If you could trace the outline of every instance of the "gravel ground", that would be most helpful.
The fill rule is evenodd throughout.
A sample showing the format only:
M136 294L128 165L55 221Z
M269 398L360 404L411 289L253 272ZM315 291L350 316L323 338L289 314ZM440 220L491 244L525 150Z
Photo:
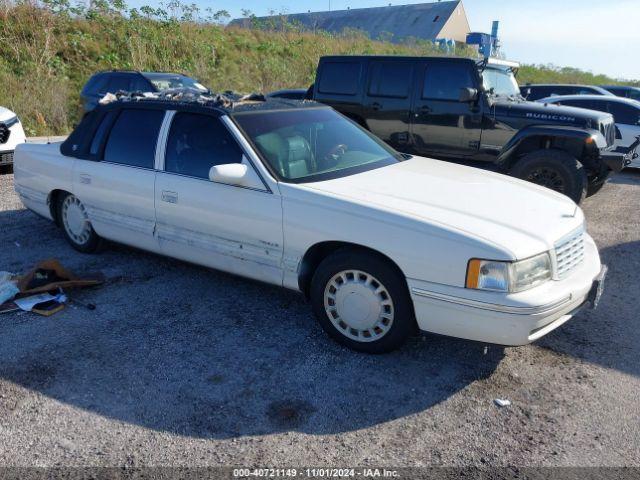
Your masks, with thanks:
M384 356L368 356L351 352L330 341L315 322L305 301L297 294L114 244L96 257L72 251L54 225L23 209L13 190L12 175L0 176L0 269L23 273L41 259L56 257L72 270L102 271L109 280L102 288L77 292L77 299L98 304L95 312L72 306L49 319L22 312L0 315L0 466L204 466L231 465L286 466L505 466L640 466L640 349L637 300L640 282L640 173L622 173L584 205L590 229L610 270L607 287L599 310L585 312L535 344L526 347L503 348L434 336L416 338L400 351ZM513 406L498 408L492 402L497 397L509 399Z

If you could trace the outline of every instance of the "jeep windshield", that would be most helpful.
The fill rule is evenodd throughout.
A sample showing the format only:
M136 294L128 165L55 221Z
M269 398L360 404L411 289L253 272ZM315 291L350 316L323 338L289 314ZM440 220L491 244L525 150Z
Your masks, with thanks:
M515 99L521 99L521 93L513 72L509 69L494 68L488 67L482 73L483 84L484 88L491 96L504 97Z
M235 113L233 117L256 148L273 173L281 180L293 183L306 183L343 177L397 163L407 158L369 133L330 108L307 108L301 109L247 112Z

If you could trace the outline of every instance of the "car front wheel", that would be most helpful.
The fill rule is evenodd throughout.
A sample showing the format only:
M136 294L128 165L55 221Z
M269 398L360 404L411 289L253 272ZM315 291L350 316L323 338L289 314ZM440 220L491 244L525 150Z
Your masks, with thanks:
M95 232L89 220L86 208L80 200L75 196L71 194L65 194L59 199L58 208L58 217L65 236L69 243L77 250L84 253L92 253L98 251L102 244L102 239Z
M390 262L374 254L353 249L346 249L337 252L323 260L316 271L312 280L310 295L315 315L325 331L338 342L352 349L369 353L384 353L399 348L413 331L415 324L413 309L404 278Z

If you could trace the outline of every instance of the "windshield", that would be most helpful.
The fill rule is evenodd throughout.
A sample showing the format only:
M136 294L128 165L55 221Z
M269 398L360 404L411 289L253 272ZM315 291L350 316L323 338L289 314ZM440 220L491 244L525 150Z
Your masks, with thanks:
M315 108L281 111L267 111L236 114L234 117L241 128L250 139L279 178L294 183L303 183L342 177L403 161L404 157L361 128L329 108Z
M484 70L482 75L483 79L483 85L486 91L493 95L497 96L512 97L512 96L519 97L520 95L520 90L514 75L510 70L504 69L488 68Z
M192 88L204 92L208 91L208 89L192 78L180 75L164 74L149 74L145 77L160 91L178 88Z

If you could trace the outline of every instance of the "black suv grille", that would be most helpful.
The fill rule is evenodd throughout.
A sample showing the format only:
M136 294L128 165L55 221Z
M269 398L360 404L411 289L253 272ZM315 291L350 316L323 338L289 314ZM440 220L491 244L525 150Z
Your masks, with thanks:
M611 121L612 122L605 122L600 125L600 130L602 134L605 138L607 142L607 146L611 146L615 144L616 138L615 124Z
M13 163L13 160L14 152L7 152L3 153L0 153L0 166L5 165L9 165Z
M9 138L11 132L5 123L0 123L0 144L3 144L7 142Z

